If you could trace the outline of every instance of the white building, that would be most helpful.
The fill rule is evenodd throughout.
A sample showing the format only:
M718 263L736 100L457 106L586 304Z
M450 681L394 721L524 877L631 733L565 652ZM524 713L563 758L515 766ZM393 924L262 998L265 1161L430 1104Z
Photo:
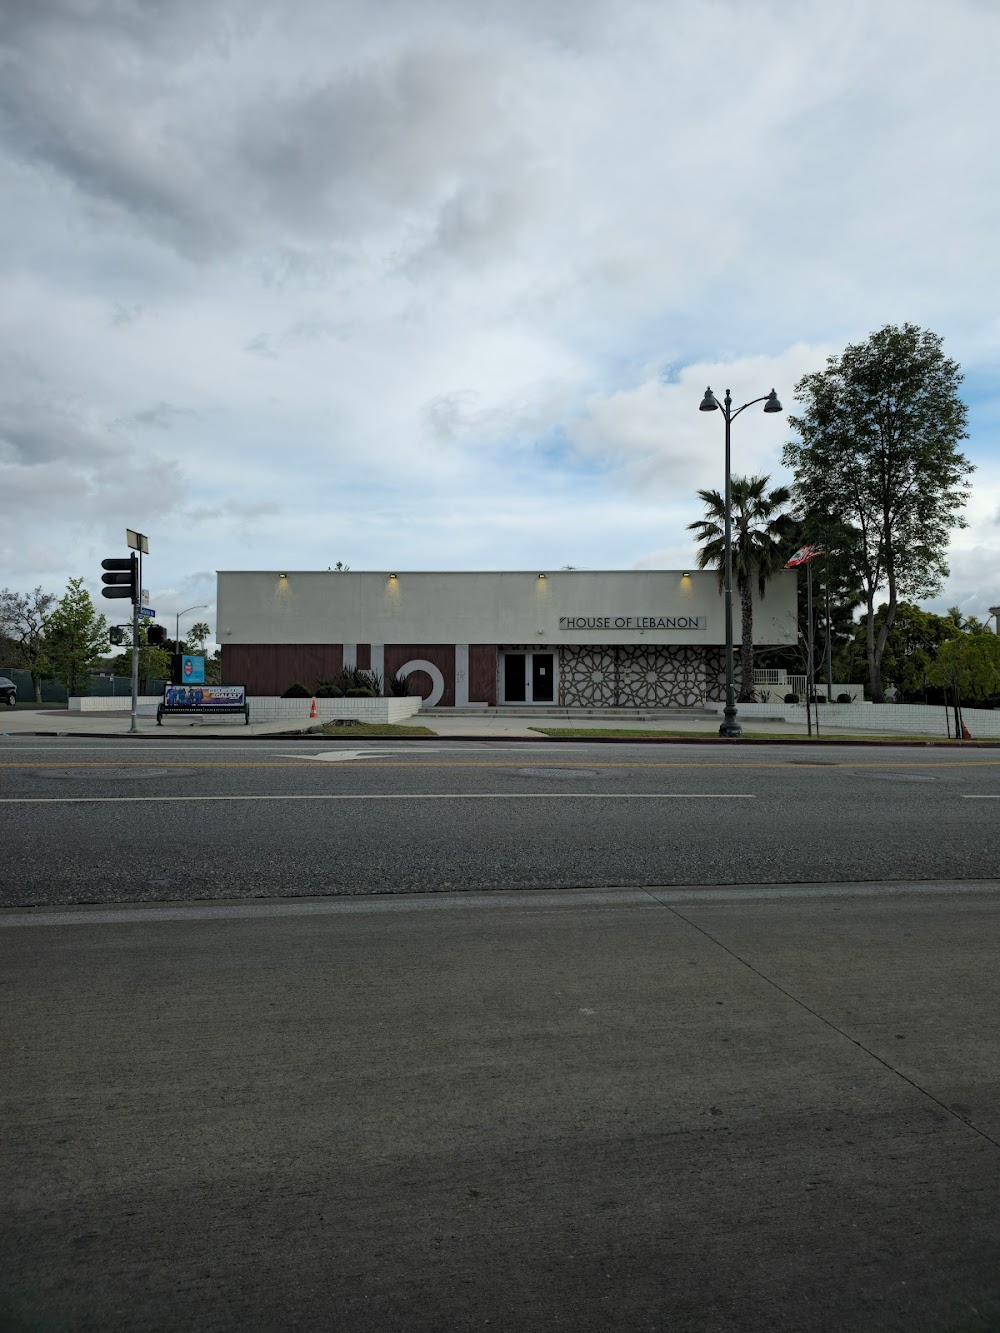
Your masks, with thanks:
M274 570L218 573L218 627L224 683L242 683L252 695L278 695L296 680L311 690L349 665L375 670L383 679L404 674L429 705L563 704L569 706L689 707L724 697L724 602L715 573L674 571L358 572ZM754 597L754 644L785 645L796 642L796 575L784 570L769 583L765 598ZM741 632L739 601L734 592L734 634L738 646Z

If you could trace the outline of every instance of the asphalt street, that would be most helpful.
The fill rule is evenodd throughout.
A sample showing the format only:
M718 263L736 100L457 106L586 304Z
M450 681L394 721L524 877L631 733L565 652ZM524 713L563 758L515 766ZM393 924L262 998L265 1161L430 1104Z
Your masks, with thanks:
M7 1330L504 1330L656 1330L665 1333L995 1333L1000 1327L1000 1024L996 966L1000 939L1000 755L991 751L610 745L12 739L0 748L0 1276L0 1329Z
M993 878L1000 864L1000 754L988 750L859 748L642 746L610 745L407 743L87 741L14 737L0 748L0 903L4 906L515 888Z
M0 913L5 1020L0 1026L0 1102L7 1139L0 1169L0 1321L5 1330L512 1330L597 1330L984 1333L1000 1321L1000 1025L996 985L1000 885L492 893Z

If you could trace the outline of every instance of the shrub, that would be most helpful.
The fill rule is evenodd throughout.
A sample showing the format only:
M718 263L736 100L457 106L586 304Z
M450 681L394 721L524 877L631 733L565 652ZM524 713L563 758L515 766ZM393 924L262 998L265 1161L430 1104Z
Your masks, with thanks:
M784 697L784 702L790 704L797 704L800 702L800 698L797 693L789 692Z
M853 698L848 692L842 692L837 695L836 702L839 704L849 704L853 702Z
M364 689L371 690L376 697L382 694L382 676L372 670L360 669L352 665L345 665L337 679L331 683L337 685L341 690L344 696L349 696L349 692L354 689Z
M317 681L316 694L316 698L338 698L343 697L343 688L335 681Z
M284 691L281 697L286 698L312 698L312 692L299 682L295 682Z
M401 674L397 672L391 675L388 679L389 690L392 696L399 697L407 697L410 693L409 674Z
M378 697L373 689L362 687L352 687L345 691L345 697L350 698L374 698Z

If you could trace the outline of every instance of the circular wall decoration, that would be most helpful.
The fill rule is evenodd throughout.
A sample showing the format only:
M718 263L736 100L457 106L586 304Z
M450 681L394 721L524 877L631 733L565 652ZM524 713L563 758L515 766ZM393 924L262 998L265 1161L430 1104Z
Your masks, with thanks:
M430 694L422 699L428 707L436 706L444 695L445 683L441 670L434 664L424 659L415 659L407 662L397 670L399 675L407 675L413 672L422 672L429 676L432 686Z

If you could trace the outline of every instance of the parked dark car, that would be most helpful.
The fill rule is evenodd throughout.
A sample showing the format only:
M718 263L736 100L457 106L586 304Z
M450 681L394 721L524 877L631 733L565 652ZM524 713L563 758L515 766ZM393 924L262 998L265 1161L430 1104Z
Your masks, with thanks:
M15 705L17 692L16 685L11 679L0 676L0 699L4 700L6 704L12 707Z

